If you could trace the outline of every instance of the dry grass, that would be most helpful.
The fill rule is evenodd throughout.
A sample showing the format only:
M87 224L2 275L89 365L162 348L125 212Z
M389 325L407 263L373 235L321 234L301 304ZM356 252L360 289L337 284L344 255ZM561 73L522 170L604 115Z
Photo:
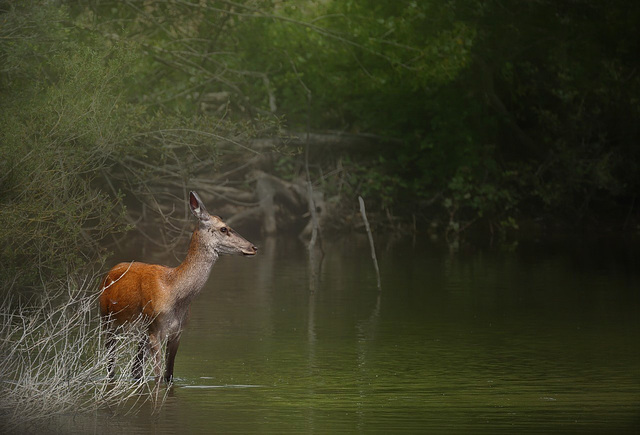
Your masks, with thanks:
M154 400L156 404L161 404L164 398L157 385L144 379L136 381L131 378L131 370L138 343L142 337L143 321L119 335L115 349L120 369L113 381L107 377L108 355L104 345L104 335L99 320L97 300L98 295L95 276L87 276L80 279L69 279L63 283L54 284L42 290L45 295L28 302L18 302L16 298L5 297L0 307L0 427L9 430L34 424L59 415L83 413L100 409L107 409L115 413L126 413L135 411L138 405L148 400Z

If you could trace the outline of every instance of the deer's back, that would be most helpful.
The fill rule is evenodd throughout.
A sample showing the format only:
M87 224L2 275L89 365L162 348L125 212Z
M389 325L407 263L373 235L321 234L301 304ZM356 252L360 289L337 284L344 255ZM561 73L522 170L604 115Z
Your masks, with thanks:
M102 282L101 289L103 289L99 299L101 316L105 317L110 316L116 324L120 324L137 319L140 314L153 318L166 309L167 301L167 287L172 268L160 265L154 265L137 262L131 263L121 263L113 267L106 275Z

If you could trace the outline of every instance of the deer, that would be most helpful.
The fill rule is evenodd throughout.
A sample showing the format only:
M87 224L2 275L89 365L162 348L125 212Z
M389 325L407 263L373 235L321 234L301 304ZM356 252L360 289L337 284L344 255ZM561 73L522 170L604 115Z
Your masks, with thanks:
M188 251L182 263L174 268L162 265L137 262L122 262L110 269L101 282L99 301L101 319L107 333L105 342L108 354L108 377L115 379L115 360L114 349L118 332L127 325L131 325L139 318L145 319L143 333L133 365L133 379L142 379L145 353L151 352L156 383L161 382L162 356L162 346L166 339L164 381L168 384L173 382L174 363L182 334L192 302L204 286L219 255L232 255L255 256L257 248L224 223L220 217L209 214L197 193L192 190L189 194L189 208L199 222L192 234Z

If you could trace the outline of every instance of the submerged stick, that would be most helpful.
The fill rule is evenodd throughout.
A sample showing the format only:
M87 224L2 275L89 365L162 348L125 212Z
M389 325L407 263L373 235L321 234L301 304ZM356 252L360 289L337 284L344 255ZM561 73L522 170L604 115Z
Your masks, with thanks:
M370 244L371 251L371 255L374 266L376 273L378 290L381 290L381 282L380 275L375 249L374 243L369 223L366 214L365 206L363 198L359 196L360 211L364 222Z

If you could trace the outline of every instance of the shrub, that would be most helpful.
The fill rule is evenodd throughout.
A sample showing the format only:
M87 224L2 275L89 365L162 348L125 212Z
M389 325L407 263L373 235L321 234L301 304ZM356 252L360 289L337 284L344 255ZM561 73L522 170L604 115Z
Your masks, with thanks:
M106 408L131 412L133 404L156 398L158 391L153 391L147 380L133 381L130 375L138 343L143 337L145 324L142 320L119 336L114 350L122 361L120 373L112 382L107 376L108 354L103 345L104 336L96 316L97 296L94 290L96 278L90 274L78 277L70 277L63 281L47 283L44 296L28 302L6 297L0 307L0 410L0 420L5 429L12 430L40 424L53 416L68 413L80 413Z

